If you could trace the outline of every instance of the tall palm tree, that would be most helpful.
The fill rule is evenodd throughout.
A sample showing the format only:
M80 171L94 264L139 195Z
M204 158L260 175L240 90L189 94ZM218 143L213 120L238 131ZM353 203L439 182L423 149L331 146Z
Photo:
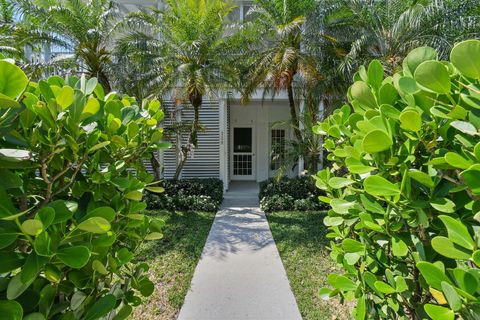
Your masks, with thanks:
M126 24L131 26L131 30L120 40L117 47L118 55L131 62L133 67L139 70L146 70L145 89L139 93L143 95L150 94L162 95L166 92L175 92L179 101L186 101L193 107L194 118L189 128L188 141L180 146L181 158L175 174L177 180L186 163L190 153L198 144L198 134L201 129L200 118L200 110L205 96L226 88L228 84L233 84L238 77L238 72L233 61L236 35L226 33L227 17L233 6L223 0L166 0L166 9L162 11L154 9L150 12L139 12L129 15L126 20ZM124 82L124 78L119 81Z
M249 13L254 19L252 23L252 29L258 33L258 42L248 50L247 55L248 72L246 74L243 89L243 99L245 103L257 88L264 88L265 92L275 95L284 90L287 92L292 125L294 129L295 136L298 141L303 140L294 89L294 83L296 79L300 81L314 79L320 80L315 58L302 49L303 31L307 15L316 5L316 0L255 0L255 5Z
M111 61L111 55L109 49L113 43L113 32L119 17L117 8L113 0L66 0L62 1L52 0L37 1L31 0L18 0L24 15L36 24L39 30L50 33L61 39L65 50L73 52L73 61L78 62L81 71L85 71L90 77L96 77L107 91L111 91L111 85L109 80L108 71Z

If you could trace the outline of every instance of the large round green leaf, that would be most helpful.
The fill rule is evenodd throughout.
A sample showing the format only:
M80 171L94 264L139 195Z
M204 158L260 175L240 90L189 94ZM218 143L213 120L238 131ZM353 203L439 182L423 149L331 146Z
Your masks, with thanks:
M416 132L420 131L422 127L422 120L420 115L417 111L413 110L406 110L401 113L399 118L401 123L401 127L406 130Z
M2 319L5 320L22 320L23 314L23 310L21 306L18 302L14 301L12 301L0 300L0 314Z
M14 270L18 268L23 265L25 259L21 254L14 252L0 252L0 274L6 273Z
M380 61L378 60L372 60L369 65L367 73L368 81L368 82L373 88L378 89L382 84L382 83L384 76L384 70L382 65Z
M380 87L378 95L379 99L379 103L382 104L394 105L398 98L398 93L396 89L393 85L389 83L385 83Z
M90 257L91 252L87 247L83 246L76 246L74 247L69 247L63 248L58 250L56 254L57 258L63 262L67 266L77 269L81 268L87 264Z
M375 175L366 178L363 184L366 192L372 195L377 196L395 196L400 194L400 189L394 184L382 177Z
M104 218L100 217L92 217L82 222L78 225L78 229L89 232L94 233L101 234L105 233L109 231L111 227L110 223Z
M28 79L24 72L17 66L9 62L5 61L0 61L0 93L7 96L11 98L16 98L26 87L28 83Z
M377 153L383 151L388 150L393 144L391 137L387 133L382 130L376 129L378 130L373 130L368 133L364 138L362 142L362 147L365 152L370 153Z
M86 216L82 218L82 221L87 220L90 218L95 217L101 217L108 221L108 222L112 222L115 219L116 213L114 209L110 207L100 207L92 210L88 212Z
M480 40L468 40L459 43L455 45L451 52L450 59L452 63L459 72L463 75L470 78L476 79L480 79Z
M449 93L451 88L451 83L449 74L447 69L441 62L435 61L426 61L419 65L415 72L415 76L414 77L418 85L429 91L436 93L443 94Z
M34 219L27 219L29 220L25 220L22 224L22 231L26 234L30 235L35 236L40 233L43 229L43 224L40 220Z
M455 243L467 249L473 250L475 247L475 243L470 234L466 226L461 222L449 216L443 215L439 217L442 221L447 229L449 239Z
M431 60L437 60L437 52L433 48L424 46L426 47L421 47L413 49L406 57L403 64L405 69L406 69L413 75L420 64L426 61Z
M362 105L366 106L367 107L372 108L376 107L377 104L374 96L370 88L366 83L361 81L357 81L352 85L351 89L351 93L352 97Z

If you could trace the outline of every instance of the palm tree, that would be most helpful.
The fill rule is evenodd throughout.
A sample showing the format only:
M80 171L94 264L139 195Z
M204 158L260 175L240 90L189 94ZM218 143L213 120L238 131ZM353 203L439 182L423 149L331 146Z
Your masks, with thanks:
M283 90L287 91L292 125L294 129L296 139L299 141L303 140L295 97L294 86L294 81L311 81L311 79L320 80L315 58L302 49L303 31L307 15L316 5L316 0L255 0L255 5L249 13L253 18L251 29L258 33L258 43L247 52L247 63L250 69L246 74L242 93L244 102L247 102L252 93L259 88L264 88L265 92L275 95Z
M120 40L117 47L117 56L123 56L125 60L132 62L131 67L147 71L144 83L145 87L140 95L161 95L167 92L175 92L179 101L186 101L194 108L194 118L189 128L188 141L178 147L181 155L174 178L178 178L186 163L189 155L194 148L198 146L198 134L201 129L199 116L204 96L226 88L228 84L233 84L238 77L238 71L233 62L236 34L226 34L227 17L233 6L221 0L166 0L167 8L163 11L153 9L149 12L137 12L128 16L125 23L132 28ZM118 81L125 84L124 78Z
M61 40L66 50L73 52L73 60L78 63L81 70L86 72L88 76L97 78L107 92L111 90L111 85L109 80L108 71L111 61L111 56L109 48L113 43L113 33L118 17L118 11L113 0L67 0L63 1L49 0L42 1L26 0L17 0L26 18L34 23L39 30L51 33ZM67 60L72 60L72 57L61 57Z
M366 64L373 59L378 59L382 61L387 72L391 74L401 69L401 63L410 50L416 47L428 45L434 47L442 55L447 55L455 41L458 41L458 32L452 32L455 30L465 32L467 27L471 29L471 20L464 18L468 11L479 4L474 1L467 1L461 6L451 3L446 3L441 0L433 1L418 1L408 2L400 0L382 0L378 1L364 0L344 0L336 13L337 19L332 19L327 27L329 34L339 42L350 42L350 48L339 67L342 72L349 74L361 65Z

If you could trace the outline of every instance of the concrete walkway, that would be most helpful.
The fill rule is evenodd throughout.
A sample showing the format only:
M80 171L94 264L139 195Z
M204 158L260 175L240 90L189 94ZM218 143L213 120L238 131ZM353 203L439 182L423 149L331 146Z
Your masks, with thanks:
M301 319L295 299L292 292L264 213L259 209L257 185L235 184L226 195L221 209L217 214L209 235L199 263L195 271L191 286L177 320L294 320Z

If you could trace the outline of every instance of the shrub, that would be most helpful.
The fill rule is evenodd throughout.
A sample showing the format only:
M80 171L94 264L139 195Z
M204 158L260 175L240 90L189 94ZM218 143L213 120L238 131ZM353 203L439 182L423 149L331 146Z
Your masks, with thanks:
M328 158L334 163L331 167L318 173L316 178L318 187L326 191L328 196L321 199L332 206L324 222L330 229L331 255L344 269L344 274L332 274L327 278L333 289L321 289L324 296L356 297L357 301L355 319L420 319L451 320L455 318L476 319L480 318L480 252L478 248L480 240L480 138L480 41L473 40L456 44L450 55L451 62L437 60L435 49L424 47L413 50L403 62L403 72L385 78L381 62L373 61L367 68L361 68L348 92L350 105L344 106L315 128L316 132L325 136L325 146L330 152Z
M325 194L316 188L314 180L310 177L302 177L288 178L284 177L279 180L272 178L260 183L260 187L259 196L261 208L266 212L284 211L293 210L303 211L312 210L321 210L326 207L325 205L318 200L318 196L323 194Z
M154 180L144 169L141 159L165 144L160 144L163 131L155 125L164 118L158 101L144 101L140 107L133 98L112 93L105 95L96 79L52 77L45 81L28 83L27 77L17 66L0 60L0 109L0 235L0 307L2 319L69 319L126 319L134 307L142 302L141 296L149 296L155 288L145 275L148 265L135 263L134 253L142 241L160 239L163 220L146 217L142 213L146 206L142 199L142 190L162 191L148 186Z
M223 199L223 182L218 179L211 178L207 179L196 179L174 180L168 180L162 181L160 185L167 191L161 194L153 194L147 191L146 200L149 209L164 209L173 211L178 210L187 210L211 212L217 212Z

